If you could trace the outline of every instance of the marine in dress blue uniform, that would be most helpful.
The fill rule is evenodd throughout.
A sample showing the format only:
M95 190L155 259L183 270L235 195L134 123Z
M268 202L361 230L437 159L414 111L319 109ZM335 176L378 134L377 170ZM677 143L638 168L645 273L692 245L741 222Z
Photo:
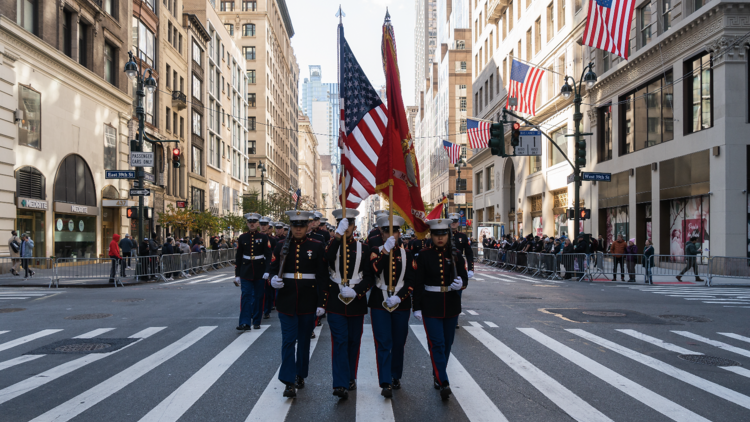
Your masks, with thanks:
M348 398L348 391L356 389L357 371L364 317L367 312L367 292L373 284L373 273L369 264L369 251L360 243L354 240L355 220L359 213L356 209L346 209L346 219L342 218L343 210L339 209L332 212L338 223L338 227L326 250L326 259L330 276L328 286L329 293L325 306L332 339L332 363L333 395L343 399ZM342 244L346 237L347 254L342 256ZM342 285L345 263L347 274L347 284ZM350 302L346 304L339 298L339 294Z
M466 234L458 231L460 214L456 213L450 213L448 216L451 221L452 240L456 250L465 257L467 264L467 274L468 278L472 278L474 274L474 261L473 252L471 248L471 241ZM457 321L456 328L457 329L461 328ZM463 291L459 291L459 295L461 295Z
M270 281L267 277L264 281L264 295L262 307L263 314L263 318L266 319L270 318L270 314L272 310L275 297L275 290L270 285ZM276 236L272 235L271 231L273 224L270 217L266 216L260 216L259 223L260 232L266 235L271 243L271 251L275 250L278 240Z
M447 400L451 393L449 381L446 370L455 334L455 328L458 316L461 311L461 296L459 292L468 286L468 278L463 257L459 253L454 254L448 240L451 219L437 219L426 221L430 227L433 244L416 255L413 264L414 273L413 300L414 317L423 321L433 366L434 387L440 390L441 399ZM454 277L454 265L458 276Z
M324 239L324 241L326 245L330 242L331 238L331 236L327 228L328 223L328 219L324 217L321 217L319 221L319 225L317 229L317 233L321 235Z
M238 240L238 245L236 253L235 284L239 283L241 287L241 305L238 330L250 330L252 325L255 329L259 329L262 315L265 282L268 277L272 251L272 242L265 234L258 232L260 215L254 213L247 213L245 217L249 231L241 235Z
M368 248L383 246L383 240L382 233L378 225L379 224L375 224L373 229L368 233L365 243ZM388 210L378 210L374 212L376 223L377 223L378 219L383 216L388 216Z
M296 390L304 387L308 372L311 334L315 326L315 318L325 312L324 308L328 293L328 271L325 262L325 250L322 243L306 236L307 227L311 216L307 211L290 210L286 212L291 221L293 235L289 242L289 247L282 271L281 263L284 244L279 243L274 251L270 269L272 273L271 284L277 291L276 306L281 325L282 337L282 362L279 372L279 380L285 384L284 397L296 397Z
M371 310L370 314L376 351L379 384L381 388L381 395L388 398L392 397L392 390L401 388L401 379L403 372L404 349L409 329L408 324L412 304L411 297L413 271L412 266L413 255L400 243L398 227L404 224L404 218L393 215L393 231L390 226L388 215L377 220L385 239L382 246L370 248L370 260L375 276L375 286L372 290L368 303ZM389 251L393 251L393 266L390 267ZM388 291L389 276L392 280L393 292ZM383 301L390 307L397 306L391 312L383 306Z

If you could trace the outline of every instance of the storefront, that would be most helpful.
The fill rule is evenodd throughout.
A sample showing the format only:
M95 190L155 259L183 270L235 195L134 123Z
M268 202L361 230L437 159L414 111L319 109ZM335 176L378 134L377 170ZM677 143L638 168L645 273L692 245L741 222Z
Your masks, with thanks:
M102 199L101 238L101 242L103 249L102 253L106 255L108 245L115 233L123 236L121 223L122 213L123 215L122 208L125 208L138 205L135 201L130 201L126 199Z
M96 225L99 212L98 207L93 207L64 203L55 202L55 209L54 219L55 229L55 245L54 256L65 258L69 257L82 258L97 258L97 250Z
M46 257L45 226L45 219L48 208L48 202L43 200L20 197L17 200L16 224L15 227L19 235L24 234L28 234L34 243L33 254L34 257Z
M630 228L629 205L629 171L612 174L612 182L598 182L599 210L599 234L605 234L606 245L611 245L618 235L622 235L624 239L629 239Z
M539 236L540 238L543 234L542 204L543 203L541 194L530 197L529 199L531 203L532 230L531 234L534 236Z
M553 196L553 205L554 227L554 232L553 236L557 238L564 235L569 237L568 233L569 231L567 223L568 192L568 191L567 187L565 188L550 192Z

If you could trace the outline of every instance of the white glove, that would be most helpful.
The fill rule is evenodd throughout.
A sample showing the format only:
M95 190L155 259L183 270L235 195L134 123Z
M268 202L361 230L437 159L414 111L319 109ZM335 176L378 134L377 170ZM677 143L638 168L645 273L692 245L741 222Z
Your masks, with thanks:
M356 297L356 293L354 289L350 287L346 286L342 286L340 290L341 296L345 298L354 298Z
M416 310L418 311L414 311L414 317L420 321L422 321L422 314L421 310Z
M459 277L455 279L454 278L454 282L449 287L453 290L461 290L461 289L463 286L463 282L461 278Z
M323 308L318 307L316 310L316 316L319 317L325 314L325 309Z
M235 285L239 287L240 285L240 281L241 281L240 277L235 277L234 282Z
M336 228L335 234L339 235L344 236L347 229L348 229L349 225L348 219L342 219L338 225L337 230Z
M269 276L269 273L264 273L262 277L263 280L268 280Z
M391 248L392 250L396 243L395 237L391 236L385 242L383 246L384 251L387 253L391 251Z
M470 270L468 272L468 278L473 278L474 274L474 272Z
M271 284L273 288L278 289L283 288L284 286L284 284L283 279L277 276L274 276L271 280Z
M386 299L386 303L389 308L391 308L401 303L401 299L396 295L389 297Z

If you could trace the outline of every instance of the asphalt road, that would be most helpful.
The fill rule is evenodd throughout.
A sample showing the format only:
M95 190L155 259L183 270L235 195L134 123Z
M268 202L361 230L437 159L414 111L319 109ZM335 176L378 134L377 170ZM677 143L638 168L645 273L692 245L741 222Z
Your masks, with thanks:
M285 400L275 374L279 367L281 334L277 316L264 320L262 329L240 334L236 331L239 295L228 269L179 282L99 289L0 289L0 419L4 421L262 421L608 421L735 421L750 420L750 309L750 289L635 285L626 283L548 282L480 266L463 295L464 308L448 368L454 396L444 403L432 386L430 357L424 345L424 329L413 317L406 347L403 386L390 401L379 396L369 318L365 318L357 388L346 402L332 396L330 334L325 319L314 345L307 384L295 400ZM697 355L693 359L724 358L742 366L711 366L684 360L677 355ZM103 353L76 354L67 352L86 342Z

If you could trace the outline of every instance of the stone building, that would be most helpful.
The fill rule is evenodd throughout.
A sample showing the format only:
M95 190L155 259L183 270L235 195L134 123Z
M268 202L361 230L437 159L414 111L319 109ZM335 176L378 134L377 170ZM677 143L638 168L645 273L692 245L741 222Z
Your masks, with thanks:
M308 196L313 199L315 207L322 207L321 185L321 159L317 149L318 145L317 137L312 128L309 118L300 111L298 118L299 136L299 155L298 159L299 167L299 187L303 196Z

